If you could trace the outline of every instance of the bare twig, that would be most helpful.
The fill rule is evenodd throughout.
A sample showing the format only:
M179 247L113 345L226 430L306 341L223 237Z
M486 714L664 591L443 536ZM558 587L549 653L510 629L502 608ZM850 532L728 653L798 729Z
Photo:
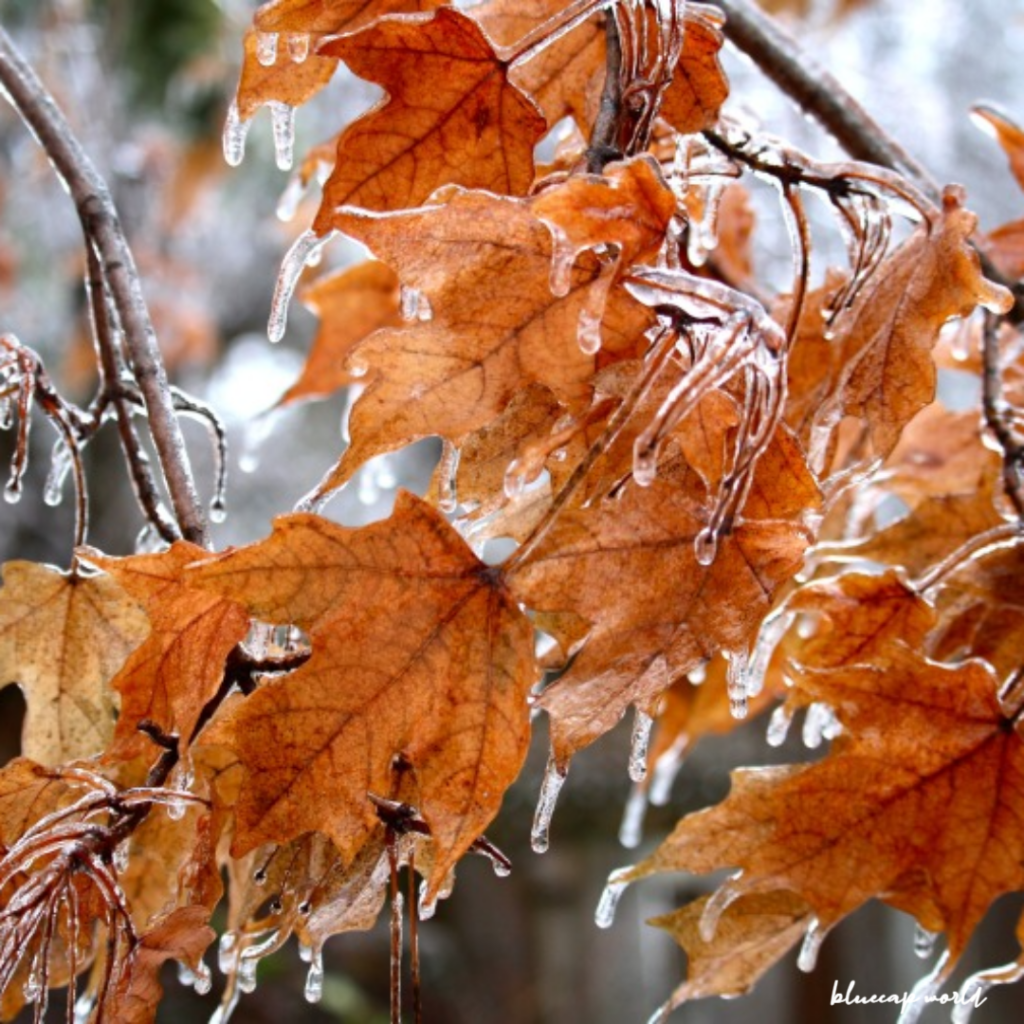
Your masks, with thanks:
M607 164L622 157L622 153L618 143L622 117L622 53L620 37L614 13L610 11L605 14L606 56L606 73L598 113L596 117L586 155L588 173L600 174Z
M49 157L75 203L88 245L96 250L102 275L124 334L132 372L142 392L146 406L149 426L179 525L185 538L200 544L206 544L206 525L169 389L165 371L131 251L126 242L109 190L46 88L0 26L0 84Z
M1002 319L993 313L985 313L983 345L982 403L986 424L1002 450L1003 462L1003 481L1006 494L1013 505L1018 519L1024 524L1024 448L1015 435L1011 425L1012 413L1003 399L999 344L999 330Z

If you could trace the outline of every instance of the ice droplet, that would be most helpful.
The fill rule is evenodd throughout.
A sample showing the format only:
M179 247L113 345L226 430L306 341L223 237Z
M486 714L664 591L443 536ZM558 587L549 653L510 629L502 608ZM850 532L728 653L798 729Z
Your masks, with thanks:
M631 740L631 747L628 770L630 779L637 784L645 779L647 772L647 758L650 739L654 721L653 717L637 708L635 712Z
M699 532L694 541L695 558L700 565L707 567L713 563L717 555L718 537L715 531L706 527Z
M251 124L251 120L241 121L237 101L232 101L228 110L223 131L222 142L224 156L227 163L233 167L239 166L244 159L246 139Z
M268 336L271 342L278 342L283 338L286 327L288 307L302 271L309 262L327 243L333 237L334 231L321 237L311 230L307 230L298 236L283 259L276 283L268 324Z
M595 355L600 349L602 344L601 329L602 316L585 307L579 313L577 329L577 341L582 352L586 355Z
M674 1007L670 999L657 1008L648 1020L646 1024L665 1024L669 1015Z
M212 977L209 967L201 959L197 966L197 970L193 971L187 964L179 961L177 965L177 970L179 983L186 987L191 987L200 995L208 994L212 987Z
M913 945L915 955L921 959L929 959L933 953L937 939L940 933L930 931L922 927L919 923L915 922Z
M217 496L211 502L209 508L210 521L215 524L220 524L226 521L227 515L226 506L223 497Z
M496 877L502 878L509 877L511 873L511 868L509 864L496 858L492 857L491 862L493 871Z
M785 743L793 716L792 710L786 703L776 707L771 714L766 733L766 741L770 746L779 747Z
M295 119L296 112L294 107L277 101L269 101L268 106L271 113L276 165L280 170L290 170L293 164Z
M805 934L803 942L798 956L797 965L800 970L806 973L812 972L816 966L818 954L823 941L827 932L821 928L818 920L815 916L811 921Z
M258 32L256 38L256 56L258 63L265 67L274 65L277 58L278 41L279 35L275 32Z
M321 1000L323 991L324 973L321 949L316 949L313 953L306 979L304 990L304 995L307 1002L312 1003L317 1003Z
M620 844L627 849L634 849L639 846L642 839L642 832L648 798L646 789L639 785L634 785L626 802L618 836Z
M606 929L612 926L619 901L623 893L631 882L623 877L632 869L627 867L617 869L611 873L598 903L595 913L595 923L599 928Z
M227 975L233 971L237 958L237 946L238 938L237 934L231 931L226 931L220 938L218 946L218 969L222 974Z
M805 745L809 749L815 749L820 746L823 739L831 740L842 732L842 728L832 709L826 704L819 702L814 702L808 707L803 727L802 738Z
M559 768L553 752L549 756L531 832L531 845L534 852L545 853L549 846L549 830L559 794L566 780L567 772Z
M286 37L286 45L289 58L295 63L300 64L305 62L309 55L310 49L310 36L306 33L289 33Z
M253 958L243 956L238 963L237 970L237 984L241 992L248 994L256 990L257 983L257 975L258 958L252 957Z
M638 486L647 487L654 483L657 472L657 453L656 446L652 445L643 434L634 442L633 463L633 479Z
M425 921L433 918L436 912L437 904L437 897L428 900L428 893L429 889L427 881L423 880L420 885L417 906L417 915L420 921Z
M87 1024L92 1014L96 1004L97 994L91 991L84 991L76 1000L74 1006L74 1024Z
M12 477L5 486L4 491L4 497L6 502L12 505L16 504L20 501L22 494L22 487L20 477Z

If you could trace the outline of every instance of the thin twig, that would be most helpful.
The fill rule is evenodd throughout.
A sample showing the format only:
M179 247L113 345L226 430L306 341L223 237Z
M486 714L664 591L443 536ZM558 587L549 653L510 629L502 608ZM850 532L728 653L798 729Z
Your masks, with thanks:
M805 111L815 117L853 158L881 165L906 174L937 204L941 204L941 190L928 171L883 130L836 79L815 60L771 18L762 12L749 0L716 0L728 17L723 31L730 42L754 60L758 68Z
M47 89L0 26L0 84L49 157L73 199L89 246L96 249L100 268L123 331L133 373L144 396L150 429L182 535L193 542L205 545L207 537L206 525L173 405L164 367L132 254L126 242L109 190Z
M113 406L122 446L136 498L146 518L163 540L172 543L181 537L177 524L168 518L162 507L148 457L135 430L132 411L125 399L120 386L121 360L107 305L107 295L97 255L93 247L87 245L88 268L87 285L94 340L100 364L102 390L107 393Z
M606 57L605 80L599 105L586 155L588 173L600 174L607 164L622 157L622 153L618 143L622 119L622 50L619 32L614 12L605 12Z
M1003 481L1006 494L1013 505L1018 519L1024 524L1024 479L1021 472L1024 467L1024 447L1017 439L1011 427L1012 415L1003 398L999 343L999 330L1002 319L993 313L986 313L984 322L983 347L982 404L986 423L1002 450L1003 462Z

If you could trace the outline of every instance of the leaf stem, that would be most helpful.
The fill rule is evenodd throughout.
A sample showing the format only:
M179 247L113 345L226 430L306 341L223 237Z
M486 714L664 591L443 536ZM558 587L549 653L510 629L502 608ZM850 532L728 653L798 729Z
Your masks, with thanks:
M205 546L207 542L206 525L173 405L165 371L134 260L105 181L84 150L48 90L14 44L7 32L0 26L0 85L44 150L73 198L88 246L95 250L100 270L123 331L132 371L144 397L151 434L179 525L185 538Z

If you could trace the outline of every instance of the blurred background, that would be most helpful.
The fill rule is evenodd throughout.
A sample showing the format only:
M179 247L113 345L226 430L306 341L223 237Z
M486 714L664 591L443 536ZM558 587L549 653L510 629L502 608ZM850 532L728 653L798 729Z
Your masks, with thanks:
M289 176L275 168L268 114L258 115L241 168L226 166L219 141L254 3L233 0L0 0L0 18L49 85L113 190L141 271L170 372L177 384L215 406L227 425L231 446L227 521L214 529L218 548L263 537L272 516L289 510L339 454L346 397L268 414L299 370L315 329L314 317L294 301L284 342L270 346L264 328L280 259L315 207L301 207L291 224L274 216ZM778 750L766 746L762 718L728 736L699 743L680 772L668 806L649 810L641 848L626 851L616 837L630 785L627 775L629 722L577 759L559 802L549 852L539 857L529 849L529 828L548 747L541 720L529 764L488 836L514 861L510 878L496 879L486 861L462 864L455 892L421 931L426 1020L432 1024L615 1024L644 1021L681 978L685 959L669 938L642 923L711 888L716 879L686 877L643 883L625 894L613 929L597 930L592 916L609 871L648 852L680 815L723 798L730 767L808 759L796 735ZM962 181L986 229L1020 216L1024 202L996 145L971 124L968 107L984 98L1024 122L1024 5L1010 0L934 0L925 6L889 0L770 3L803 42L940 181ZM33 139L6 105L0 107L0 326L37 350L65 396L86 403L95 382L85 318L81 238L74 211ZM914 955L912 921L872 904L828 936L813 975L799 973L792 953L746 1000L695 1002L671 1018L693 1024L879 1024L896 1019L892 1008L829 1006L833 980L860 993L903 993L930 967ZM305 969L292 947L260 964L260 986L235 1012L239 1022L301 1021L376 1024L387 1020L388 942L385 920L372 933L334 938L325 949L327 976L322 1003L312 1008L302 999ZM0 506L0 556L67 565L72 539L72 501L51 508L42 499L53 439L42 419L34 430L31 465L20 504ZM141 527L113 430L105 430L86 451L91 503L90 542L113 555L132 552ZM439 446L426 442L367 466L326 512L352 526L386 516L398 484L423 493ZM838 151L747 63L727 52L733 107L818 157L839 159ZM330 87L298 115L297 153L324 139L376 100L377 90L341 70ZM995 907L955 978L1017 956L1013 927L1024 901L1012 896ZM789 269L788 247L774 205L762 205L755 252L761 276L784 286ZM206 1000L171 981L161 1021L206 1021L221 983ZM23 703L16 686L0 690L0 761L17 755ZM974 1018L977 1024L1022 1020L1024 989L994 990ZM184 427L201 485L210 491L211 449L201 424ZM341 266L359 256L354 246L335 243L326 251L327 266ZM0 466L10 458L10 433L0 436ZM949 1018L936 1006L920 1018L927 1024Z

